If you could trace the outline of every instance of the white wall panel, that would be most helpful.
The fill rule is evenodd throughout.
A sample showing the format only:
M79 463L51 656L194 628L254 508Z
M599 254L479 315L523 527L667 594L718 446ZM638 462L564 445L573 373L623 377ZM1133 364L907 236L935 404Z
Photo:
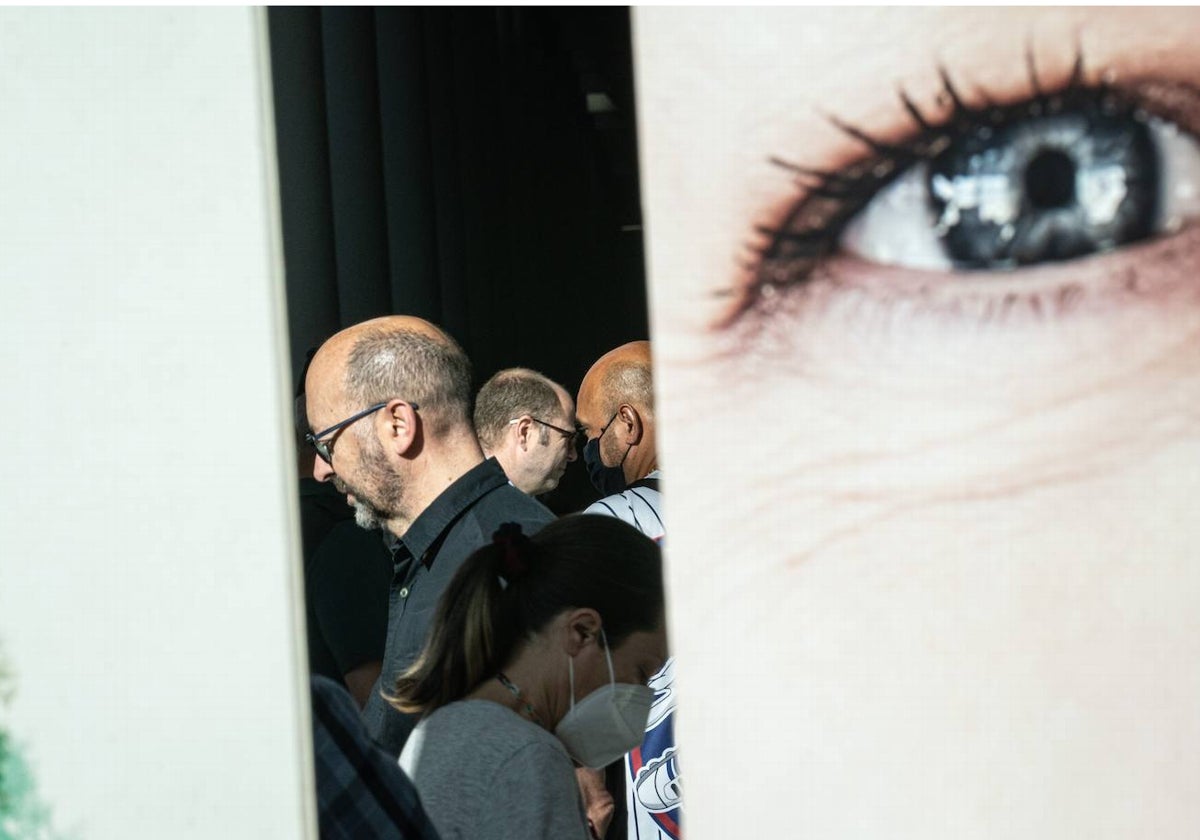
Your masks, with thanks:
M0 491L0 638L17 690L0 723L20 743L56 826L81 838L300 837L311 822L298 579L284 323L264 16L253 9L173 9L12 9L0 11L0 397L6 471Z

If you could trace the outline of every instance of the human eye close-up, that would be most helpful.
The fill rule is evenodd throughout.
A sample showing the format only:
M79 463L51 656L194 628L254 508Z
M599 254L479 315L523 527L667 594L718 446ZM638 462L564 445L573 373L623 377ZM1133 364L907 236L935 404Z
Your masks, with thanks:
M1200 440L1194 407L1200 397L1200 142L1200 17L1194 8L858 7L740 12L639 10L637 34L652 312L660 357L663 456L672 464L673 510L688 521L667 544L681 704L694 675L684 664L708 653L733 685L751 686L744 726L688 731L689 818L721 837L745 834L744 814L724 817L721 802L779 802L776 834L851 837L1093 837L1188 836L1198 821L1195 761L1197 682L1189 666L1200 648L1193 608L1200 593L1192 499L1200 492ZM701 713L723 715L728 700L705 692ZM740 777L728 767L768 767Z
M1142 292L1158 284L1148 271L1175 267L1190 254L1191 224L1200 213L1200 91L1187 81L1149 74L1128 80L1106 66L1092 65L1078 44L1065 72L1041 72L1031 50L1007 89L988 90L946 64L931 63L937 86L921 97L897 86L894 124L874 125L844 120L834 113L824 115L858 156L836 169L809 164L802 156L771 156L770 164L794 182L794 192L772 223L754 227L749 280L737 298L731 321L750 310L769 310L777 299L794 293L848 286L955 307L969 297L987 302L971 309L986 319L1015 310L1040 316L1066 311L1093 292Z

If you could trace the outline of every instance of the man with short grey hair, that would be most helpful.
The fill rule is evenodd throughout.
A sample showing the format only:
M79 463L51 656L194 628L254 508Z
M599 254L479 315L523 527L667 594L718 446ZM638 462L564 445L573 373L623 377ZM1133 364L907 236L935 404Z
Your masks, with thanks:
M474 425L485 455L497 459L514 486L531 496L549 492L557 486L568 464L577 458L578 433L576 427L574 400L564 388L538 372L525 368L510 368L498 372L487 381L477 395L474 413Z

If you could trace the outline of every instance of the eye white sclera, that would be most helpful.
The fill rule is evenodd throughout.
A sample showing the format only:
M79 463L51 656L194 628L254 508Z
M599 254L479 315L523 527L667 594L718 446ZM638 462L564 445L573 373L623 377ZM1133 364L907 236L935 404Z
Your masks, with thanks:
M910 167L872 199L846 226L839 243L841 251L875 263L922 270L949 271L955 268L946 253L936 230L938 218L928 199L928 164L922 163ZM1177 231L1187 221L1200 216L1200 143L1173 124L1156 118L1148 118L1147 123L1158 151L1161 168L1161 189L1155 233Z

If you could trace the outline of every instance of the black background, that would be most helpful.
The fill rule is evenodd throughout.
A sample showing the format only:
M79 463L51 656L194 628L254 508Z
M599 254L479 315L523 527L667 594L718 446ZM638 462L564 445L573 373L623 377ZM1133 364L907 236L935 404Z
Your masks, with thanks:
M648 337L629 17L628 9L480 8L274 8L269 18L292 365L298 379L306 350L349 324L392 312L422 316L443 327L461 343L474 364L477 387L496 370L518 364L540 370L575 394L583 374L602 353L627 341ZM596 498L580 462L570 467L559 489L543 499L558 513L575 510ZM613 110L588 109L589 94L607 96Z

